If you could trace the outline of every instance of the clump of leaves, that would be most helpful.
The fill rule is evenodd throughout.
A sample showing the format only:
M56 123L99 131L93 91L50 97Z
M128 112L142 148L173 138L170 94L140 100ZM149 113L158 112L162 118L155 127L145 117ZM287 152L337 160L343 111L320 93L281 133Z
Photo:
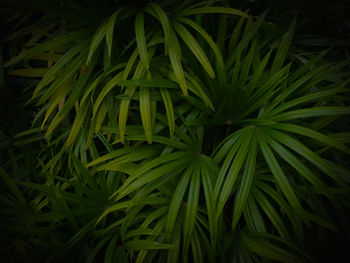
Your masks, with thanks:
M58 249L52 259L72 253L84 262L102 259L107 262L117 259L124 262L225 262L270 260L284 262L312 261L309 236L304 232L317 226L332 230L337 229L332 214L334 204L348 205L350 174L343 160L349 155L349 135L346 130L346 117L350 112L348 95L349 89L348 59L334 63L327 62L327 50L318 54L302 53L292 45L296 19L283 35L275 38L265 33L273 27L266 21L266 13L254 18L242 11L210 2L196 3L189 1L165 4L154 2L141 6L123 6L111 12L102 8L103 16L97 15L84 20L91 11L79 3L54 2L53 8L35 1L33 14L42 15L40 23L31 23L8 38L21 38L36 29L23 51L7 62L8 74L39 78L31 100L42 108L33 121L33 129L19 135L23 139L41 129L48 142L37 154L40 176L33 182L21 182L19 186L29 192L28 198L35 209L29 216L34 230L45 222ZM1 170L2 177L19 202L28 202L6 172ZM33 234L38 241L47 240L48 236ZM38 7L46 13L37 13Z

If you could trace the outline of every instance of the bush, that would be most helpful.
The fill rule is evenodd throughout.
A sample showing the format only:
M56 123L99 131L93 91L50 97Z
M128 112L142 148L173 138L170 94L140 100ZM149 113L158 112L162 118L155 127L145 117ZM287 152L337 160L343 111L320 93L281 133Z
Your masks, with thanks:
M4 65L10 84L33 92L28 103L35 104L31 128L18 134L5 147L0 175L5 183L1 197L3 234L1 251L7 261L52 262L63 260L85 262L298 262L319 261L326 255L323 249L342 227L341 220L347 217L342 210L349 207L349 170L345 160L350 153L348 128L349 60L341 48L337 49L343 60L335 59L330 49L314 52L293 42L297 21L295 17L287 29L269 21L267 11L258 16L231 7L223 2L157 1L150 3L59 1L16 2L6 4L3 8L9 14L7 22L14 29L5 38L7 56L11 56Z

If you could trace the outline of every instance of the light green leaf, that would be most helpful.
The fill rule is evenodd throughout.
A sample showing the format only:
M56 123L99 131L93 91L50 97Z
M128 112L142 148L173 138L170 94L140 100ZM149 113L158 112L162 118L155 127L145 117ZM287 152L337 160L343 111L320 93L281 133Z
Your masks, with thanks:
M167 117L170 135L170 138L173 139L173 137L175 129L175 119L173 106L171 98L169 92L166 90L161 89L160 92L165 106Z
M77 112L76 117L73 124L69 135L65 145L66 148L69 148L78 134L82 127L83 122L86 117L86 116L88 113L89 108L87 104L84 104L79 110L79 112Z
M124 143L125 128L126 124L130 100L122 100L120 105L119 114L119 128L121 141ZM144 66L140 63L139 63L136 69L134 74L133 79L138 79L144 76L145 70ZM136 89L135 85L134 87L129 87L126 89L124 94L131 98L134 94L136 90ZM124 70L123 80L125 75L125 71Z
M184 72L181 63L182 56L181 51L181 49L176 36L173 30L171 28L171 41L169 45L169 58L176 78L184 95L187 96L188 94L187 87L185 81Z
M124 8L120 8L114 12L110 17L106 25L106 42L107 44L109 57L111 57L112 43L113 38L113 34L116 18L118 17L119 13L123 11Z
M183 40L187 46L192 52L207 72L211 78L215 78L215 74L213 69L207 57L202 49L198 43L189 31L183 26L179 23L173 23L174 28L177 33Z
M163 28L164 33L165 45L165 54L169 53L168 52L168 48L170 44L171 40L171 34L169 20L167 15L161 7L156 3L150 3L149 6L153 8L156 13L156 17L160 22ZM147 12L147 8L145 11ZM153 14L153 12L150 13Z
M152 125L151 116L150 97L150 93L149 88L140 87L140 100L139 98L140 106L140 112L142 124L146 135L147 141L150 145L152 142Z
M149 70L149 59L147 49L145 33L144 28L144 16L143 12L138 12L135 19L135 28L136 40L139 54L142 62L147 71Z

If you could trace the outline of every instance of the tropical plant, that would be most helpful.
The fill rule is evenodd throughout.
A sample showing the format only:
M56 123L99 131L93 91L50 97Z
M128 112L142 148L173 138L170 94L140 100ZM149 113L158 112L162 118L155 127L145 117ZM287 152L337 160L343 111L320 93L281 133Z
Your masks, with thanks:
M10 24L22 17L5 40L17 54L4 63L9 75L35 79L35 87L30 103L35 103L39 109L32 123L32 128L17 135L9 157L1 155L5 161L0 171L6 190L1 196L3 212L2 226L8 226L7 235L2 238L12 240L3 252L9 260L14 261L22 257L36 262L44 254L43 261L118 262L309 262L322 257L310 241L319 231L335 231L340 227L334 213L345 207L349 208L349 168L345 161L350 152L347 116L350 112L349 101L349 58L334 62L329 59L330 49L319 52L304 51L292 43L297 21L296 18L282 35L277 25L270 23L266 12L257 17L219 2L174 1L126 4L117 2L52 1L48 4L40 1L24 2L20 1L6 6L12 15L8 20ZM19 176L16 171L29 165L33 168L29 173Z

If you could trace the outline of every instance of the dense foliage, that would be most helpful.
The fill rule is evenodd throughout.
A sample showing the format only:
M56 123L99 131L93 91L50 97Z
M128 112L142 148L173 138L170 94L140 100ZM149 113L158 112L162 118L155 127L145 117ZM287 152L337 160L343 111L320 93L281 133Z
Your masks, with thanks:
M10 120L2 119L0 167L1 187L1 256L9 262L132 262L318 262L331 252L330 241L341 238L341 243L346 244L346 223L349 204L350 169L346 161L349 156L349 60L346 40L336 38L332 48L330 39L305 34L306 27L292 14L285 15L290 19L287 25L272 12L253 13L243 4L234 5L224 1L130 1L16 1L1 5L1 9L8 31L3 40L1 63L1 90L3 94L2 115Z

